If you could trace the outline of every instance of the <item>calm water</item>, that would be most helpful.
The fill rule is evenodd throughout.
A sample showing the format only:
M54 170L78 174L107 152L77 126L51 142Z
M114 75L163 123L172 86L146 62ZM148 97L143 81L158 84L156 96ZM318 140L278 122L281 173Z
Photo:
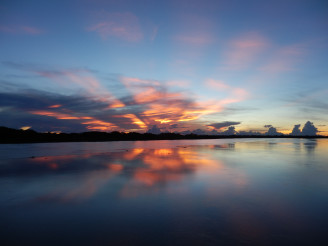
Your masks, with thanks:
M328 241L328 139L244 139L242 140L210 140L78 143L0 145L0 245L208 245L322 245Z

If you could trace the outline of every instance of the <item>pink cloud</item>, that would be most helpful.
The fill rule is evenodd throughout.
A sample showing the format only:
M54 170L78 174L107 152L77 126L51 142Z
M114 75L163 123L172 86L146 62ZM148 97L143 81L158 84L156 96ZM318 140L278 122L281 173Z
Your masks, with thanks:
M260 54L265 48L269 46L269 42L263 37L256 33L249 33L236 39L231 41L228 46L228 50L225 54L224 68L227 69L236 70L243 69L249 66L253 62L257 59Z
M208 34L192 33L188 34L184 34L178 35L175 37L175 40L179 41L179 42L191 45L205 45L209 44L213 42L213 38Z
M166 84L169 87L173 86L176 87L186 87L190 86L190 81L186 80L169 80L171 81L167 81Z
M273 56L266 65L263 66L259 69L266 72L274 73L278 73L295 70L296 68L296 64L302 61L302 56L306 53L304 48L302 45L296 44L292 45L280 48L281 49L276 50Z
M228 93L228 97L223 99L216 102L216 104L223 106L224 105L238 102L246 100L249 96L249 94L245 89L237 87L230 86L230 85L221 80L208 79L205 83L207 86L213 89L220 91L224 91Z
M141 30L138 17L128 12L123 13L114 13L106 14L103 19L99 22L93 25L88 27L87 30L97 32L104 40L110 37L114 37L130 42L137 42L143 40L143 34Z
M22 26L21 29L26 33L34 35L35 34L41 34L43 31L37 28L29 26Z
M213 36L213 24L207 19L203 17L192 15L183 15L178 17L178 21L179 23L177 27L177 34L173 38L173 40L177 41L182 44L190 45L195 46L204 46L210 44L215 40Z
M101 102L108 103L108 108L118 108L123 107L126 105L119 100L106 88L102 85L100 81L86 70L80 69L82 70L73 70L51 71L33 71L41 76L52 80L58 83L66 86L72 84L74 84L81 88L89 94L96 100Z
M0 31L3 32L15 34L22 34L37 35L43 33L43 30L40 29L35 27L29 26L5 26L1 25L0 27Z
M153 28L150 39L152 42L156 39L158 33L158 29L159 29L157 26Z
M224 82L225 81L219 80L209 79L206 81L206 85L211 88L221 90L225 90L230 88L231 87Z

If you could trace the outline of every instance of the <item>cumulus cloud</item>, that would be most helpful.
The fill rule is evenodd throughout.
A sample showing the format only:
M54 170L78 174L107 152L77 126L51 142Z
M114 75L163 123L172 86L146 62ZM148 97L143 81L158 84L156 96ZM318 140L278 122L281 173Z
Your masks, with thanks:
M294 127L291 133L291 135L296 136L302 135L301 134L300 126L302 125L298 124L296 125L294 125Z
M234 126L230 126L227 130L221 133L223 135L235 135L236 134L235 127Z
M155 125L154 125L149 129L148 129L147 133L156 134L160 134L161 133L161 129L159 128Z
M205 126L213 127L218 130L222 128L231 126L236 125L238 125L242 123L240 122L229 121L225 121L223 122L215 123L208 125Z
M317 134L318 130L314 125L312 122L308 121L307 121L304 126L302 130L302 135L307 136L315 136Z
M279 136L284 134L277 132L277 129L275 127L271 126L270 126L268 130L265 134L265 135L272 136Z

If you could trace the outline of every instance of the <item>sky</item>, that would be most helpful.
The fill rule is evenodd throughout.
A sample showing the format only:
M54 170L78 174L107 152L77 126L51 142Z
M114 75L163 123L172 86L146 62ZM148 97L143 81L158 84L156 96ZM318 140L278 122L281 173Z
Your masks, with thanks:
M29 127L37 131L72 132L95 131L109 131L144 132L156 125L161 131L212 130L223 131L233 125L237 131L266 131L269 124L282 133L290 133L294 126L309 121L313 122L323 136L328 134L328 2L316 0L237 1L203 0L167 0L163 1L123 0L118 1L104 0L29 1L2 0L0 7L0 125L14 128Z

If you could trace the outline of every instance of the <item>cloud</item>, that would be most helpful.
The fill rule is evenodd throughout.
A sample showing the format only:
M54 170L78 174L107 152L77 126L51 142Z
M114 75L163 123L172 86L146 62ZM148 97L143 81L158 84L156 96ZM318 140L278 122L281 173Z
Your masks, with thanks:
M303 59L304 55L306 54L306 50L304 45L300 44L295 44L288 46L282 47L274 51L274 54L266 64L259 69L263 71L271 73L278 73L295 70L296 68L296 64L300 63Z
M42 90L32 90L20 85L19 89L6 85L6 90L1 93L0 103L3 108L12 108L18 112L23 112L26 120L28 113L33 118L40 117L53 118L53 125L62 125L61 121L66 121L65 125L70 125L75 129L104 130L108 131L115 130L144 131L153 125L160 124L161 128L174 129L169 127L179 123L179 128L190 126L189 122L195 121L206 115L222 112L227 104L243 100L244 96L244 90L226 85L228 97L221 100L215 100L199 101L190 94L180 91L172 91L169 86L170 82L137 78L135 77L117 76L111 79L110 84L106 84L95 76L101 74L90 69L84 68L46 69L36 65L7 62L4 65L18 70L28 72L53 83L55 93L49 93ZM31 125L35 128L31 123L25 121L24 125ZM115 90L110 89L114 83ZM78 123L80 127L75 127Z
M189 34L179 35L175 37L175 41L176 40L183 43L193 45L204 45L209 44L212 42L212 38L210 36L206 36L194 33L193 34Z
M8 26L0 25L0 32L2 32L14 34L20 34L37 35L43 33L44 31L36 27L30 26L24 26L26 25L20 26Z
M282 133L278 132L277 133L277 129L271 125L266 125L264 126L268 128L268 130L265 134L265 135L274 136L279 136L283 135Z
M255 32L250 32L230 41L228 45L227 50L224 55L224 59L223 68L230 70L237 70L244 69L250 66L258 57L265 49L265 48L269 46L269 43L266 38Z
M160 134L161 133L161 129L159 128L155 125L152 126L152 127L148 129L147 133L156 134Z
M88 27L87 30L89 31L98 33L104 40L110 37L115 37L125 41L132 42L137 42L143 40L143 34L141 30L138 17L133 14L129 12L125 12L121 13L107 13L103 14L100 21ZM154 39L157 33L157 29L153 35Z
M291 135L296 136L302 135L301 134L300 126L302 125L298 124L296 125L294 125L294 127L291 133Z
M205 125L208 126L213 127L218 130L222 128L230 126L237 125L241 124L241 122L227 121L223 121L225 122L214 123L209 125Z
M187 14L183 14L178 17L177 22L176 30L177 34L173 38L173 40L181 44L186 45L202 47L202 46L206 46L214 42L213 31L213 24L206 18L200 16Z
M231 86L225 82L221 80L208 79L204 82L209 88L222 92L222 91L228 93L228 97L224 98L225 99L218 100L216 104L220 105L224 105L228 104L235 103L242 101L248 98L249 97L249 93L245 89Z
M221 133L223 135L235 135L236 134L235 127L234 126L230 126L227 130Z
M12 68L33 73L37 75L46 79L49 79L59 86L68 90L74 90L81 89L87 94L93 97L94 100L98 100L102 102L107 103L107 108L114 108L125 107L124 103L119 100L105 87L102 84L94 75L95 71L87 68L81 68L59 69L45 69L35 65L31 64L8 62L3 62L4 65Z
M318 130L314 125L312 122L308 121L307 121L304 126L302 130L302 135L309 136L315 136L317 134Z

